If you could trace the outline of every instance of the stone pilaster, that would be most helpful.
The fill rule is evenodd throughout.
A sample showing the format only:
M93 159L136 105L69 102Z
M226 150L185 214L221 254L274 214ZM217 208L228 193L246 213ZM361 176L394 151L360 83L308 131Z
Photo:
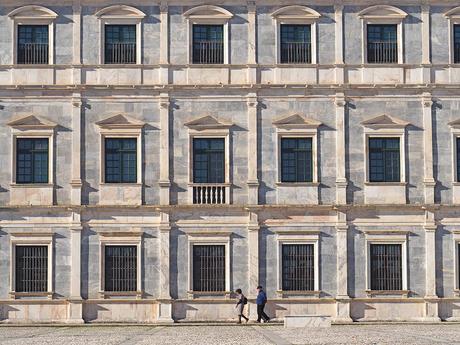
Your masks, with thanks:
M161 1L160 6L160 59L159 80L160 84L169 84L169 14L168 5L166 1Z
M68 308L67 323L84 323L82 316L83 316L81 290L81 234L82 230L80 214L76 212L72 212L72 218L70 227L71 257L71 270L70 293Z
M421 5L421 18L422 24L421 22L422 40L421 39L422 47L422 74L423 84L431 84L431 53L430 49L431 47L430 42L431 44L430 35L430 5Z
M248 51L248 58L247 62L248 68L248 84L257 84L257 71L256 67L257 61L257 44L256 35L257 27L256 5L255 1L250 0L247 2L248 20L248 45L247 43Z
M343 53L343 5L334 5L335 15L335 62L336 66L335 70L336 76L336 84L344 84L344 73L343 64L344 64Z
M336 111L336 203L340 205L347 203L346 196L348 182L347 182L345 166L346 162L346 154L345 150L346 144L346 136L345 120L346 102L344 94L337 94L335 99Z
M248 290L247 295L253 299L256 295L255 289L259 284L259 234L260 228L258 220L258 214L249 210L248 227Z
M72 64L77 66L81 65L81 5L80 0L74 0L72 8L73 10L73 22L72 29L73 27L72 39L73 47L72 56L73 56L72 60ZM81 83L81 69L73 67L72 72L72 84L77 85Z
M170 103L169 98L167 94L161 94L159 102L160 114L160 178L159 182L160 192L160 205L169 205L170 201L170 169L169 136L170 132L169 127L169 119Z
M160 278L159 280L160 284L160 290L158 312L158 322L165 323L169 323L173 322L172 315L172 301L170 291L170 235L171 227L168 213L160 211L159 239L160 249L160 268L159 272Z
M437 226L435 220L435 216L434 212L430 210L425 210L425 223L424 227L425 231L425 238L426 260L425 264L426 269L425 304L425 312L424 321L440 321L438 310L439 299L437 295L436 288L436 237Z
M425 203L428 204L434 204L434 189L436 184L433 173L433 142L432 119L432 108L433 104L431 94L424 92L422 102L423 109L424 143L424 169Z
M71 205L81 205L81 193L82 189L81 168L81 127L82 105L80 94L74 93L72 99L72 153L71 160L72 158L71 183Z
M257 160L258 154L258 101L256 95L251 95L248 99L247 103L248 109L248 179L247 183L248 187L248 204L253 205L258 203L258 192L259 184L257 171L258 169L258 164Z

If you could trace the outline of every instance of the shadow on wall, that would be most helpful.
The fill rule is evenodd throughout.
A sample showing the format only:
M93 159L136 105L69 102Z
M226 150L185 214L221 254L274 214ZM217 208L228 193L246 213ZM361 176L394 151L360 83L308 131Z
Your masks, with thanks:
M185 304L181 303L180 304L176 303L174 304L173 305L173 315L175 320L182 320L188 318L194 319L194 317L198 309L194 307L189 304Z

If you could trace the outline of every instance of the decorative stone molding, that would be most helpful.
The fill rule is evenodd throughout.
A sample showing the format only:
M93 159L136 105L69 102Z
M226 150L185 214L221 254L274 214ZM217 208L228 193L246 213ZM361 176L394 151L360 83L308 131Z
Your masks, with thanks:
M384 114L361 122L362 126L375 130L386 129L403 129L410 124L409 122L399 119L395 117Z
M185 123L184 126L189 127L189 128L197 131L216 130L226 130L228 131L233 125L234 124L230 123L223 122L212 116L208 115L209 116L204 116L194 120Z
M57 124L53 122L38 116L34 115L26 115L8 122L7 125L16 130L24 132L25 131L37 130L40 131L53 131Z
M119 19L136 18L140 19L145 18L146 14L138 9L132 6L124 5L113 5L104 8L96 12L95 15L96 17L101 18Z
M190 19L209 19L213 20L215 19L228 21L234 15L229 11L221 7L213 5L202 5L190 9L184 12L183 16Z
M125 131L130 130L135 130L132 132L138 132L144 127L145 123L129 116L125 114L117 114L95 123L102 129L107 130L121 130Z
M394 6L388 5L376 5L367 8L359 12L358 15L359 18L376 19L394 19L401 20L407 17L408 15L406 12Z
M306 130L313 129L316 131L322 123L314 119L306 118L299 114L293 114L282 118L273 122L273 125L279 129L288 130Z

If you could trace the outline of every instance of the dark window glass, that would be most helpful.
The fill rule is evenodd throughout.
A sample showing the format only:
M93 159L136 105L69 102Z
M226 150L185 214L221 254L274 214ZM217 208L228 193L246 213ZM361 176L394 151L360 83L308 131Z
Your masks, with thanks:
M453 29L454 31L454 63L460 63L460 25L454 25Z
M136 64L136 25L105 25L105 64Z
M48 246L15 246L15 285L16 292L46 292L48 289Z
M225 245L193 245L193 291L199 291L212 292L225 291Z
M29 183L48 183L49 155L49 140L46 138L18 138L16 142L16 183L20 184Z
M314 248L313 244L282 244L282 289L286 291L314 291Z
M110 183L137 183L137 139L133 138L105 138L105 182Z
M369 138L369 164L370 182L400 182L400 138Z
M17 64L48 64L49 60L49 35L48 31L49 29L48 25L18 25L17 30L18 37L17 42Z
M105 246L105 291L123 292L132 291L137 291L137 246Z
M225 183L225 142L223 138L195 138L193 141L193 179L194 183Z
M193 51L192 62L198 64L224 64L224 53L223 30L223 25L193 25Z
M281 49L280 53L281 63L311 63L311 25L299 25L283 24L280 26L281 38Z
M313 174L312 149L312 138L281 138L281 182L312 182Z
M457 163L457 182L460 182L460 138L458 138L456 140L457 154L456 161L457 159L456 165Z
M402 256L401 251L402 249L400 244L370 244L371 276L371 290L402 290Z
M367 59L368 63L398 63L397 31L397 25L379 25L369 24L367 27Z

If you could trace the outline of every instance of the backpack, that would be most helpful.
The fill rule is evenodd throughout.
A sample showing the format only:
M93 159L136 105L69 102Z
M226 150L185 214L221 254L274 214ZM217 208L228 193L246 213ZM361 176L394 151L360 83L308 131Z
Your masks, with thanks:
M245 296L243 299L243 303L245 306L248 302L248 300Z

